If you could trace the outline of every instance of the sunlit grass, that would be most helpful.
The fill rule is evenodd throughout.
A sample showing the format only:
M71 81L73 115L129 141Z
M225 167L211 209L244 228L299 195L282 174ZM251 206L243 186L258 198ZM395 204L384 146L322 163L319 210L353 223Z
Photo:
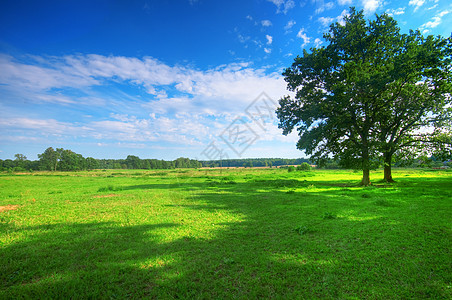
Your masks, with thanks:
M352 171L313 171L307 172L270 169L236 169L224 170L200 169L196 170L121 170L68 173L37 172L28 174L0 174L0 206L15 208L0 212L0 298L142 298L261 298L448 298L452 297L451 253L452 173L447 171L411 170L394 170L395 184L390 185L379 182L383 175L379 170L371 174L374 184L370 187L359 187L360 174Z

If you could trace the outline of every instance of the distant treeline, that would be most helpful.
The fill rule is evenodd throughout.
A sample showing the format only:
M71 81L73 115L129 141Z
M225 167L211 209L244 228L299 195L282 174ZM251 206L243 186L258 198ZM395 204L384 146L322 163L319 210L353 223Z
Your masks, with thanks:
M200 168L201 164L199 161L181 157L176 159L177 160L169 161L154 159L141 159L136 156L130 155L125 159L98 159L98 165L97 169L163 169L186 168Z
M38 154L39 160L31 161L25 156L21 154L16 154L14 160L10 159L0 160L0 171L23 171L38 170L61 171L76 171L98 169L164 169L187 168L214 167L275 167L287 165L299 165L305 162L310 162L306 159L257 158L243 159L230 159L219 161L201 161L180 157L173 161L169 161L154 159L141 159L137 156L130 155L125 159L97 159L90 157L84 158L82 155L66 149L48 147L42 154Z
M300 165L305 162L310 163L308 159L302 158L293 159L273 158L248 158L244 159L228 159L220 161L219 160L209 161L201 161L202 167L275 167L291 165Z
M0 171L21 171L38 170L61 171L74 171L98 169L163 169L186 168L198 168L202 166L199 161L181 157L173 161L169 161L154 159L141 159L136 156L130 155L125 159L97 159L90 157L85 158L80 154L61 148L54 149L50 146L42 154L38 154L39 160L33 161L28 160L27 157L21 154L16 154L14 160L8 159L4 160L0 160Z
M86 158L68 149L48 147L42 154L38 154L39 160L32 161L22 154L16 154L14 160L10 159L0 160L0 171L28 171L32 170L67 171L76 171L98 169L164 169L187 168L214 167L276 167L288 165L300 165L305 162L309 163L309 160L302 158L295 159L265 158L230 159L219 161L200 161L181 157L171 161L152 159L141 159L137 156L130 155L125 159L97 159L90 157Z

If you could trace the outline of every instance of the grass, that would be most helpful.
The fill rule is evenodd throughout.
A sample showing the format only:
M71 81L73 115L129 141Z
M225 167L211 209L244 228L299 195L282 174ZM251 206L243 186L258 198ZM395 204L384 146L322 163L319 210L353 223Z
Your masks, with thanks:
M63 173L1 174L0 180L0 214L0 298L209 298L282 298L286 299L307 298L406 298L452 299L451 231L452 219L452 173L447 171L394 170L395 185L378 184L368 187L359 187L360 174L349 171L326 171L294 172L272 169L241 169L219 170L191 170L140 171L134 170ZM380 171L371 174L374 180L384 177Z

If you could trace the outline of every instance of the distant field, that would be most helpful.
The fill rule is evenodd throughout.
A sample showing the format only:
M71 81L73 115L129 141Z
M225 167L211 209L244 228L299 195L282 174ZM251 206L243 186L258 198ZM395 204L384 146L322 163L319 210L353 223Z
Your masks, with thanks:
M395 170L393 176L397 182L389 186L377 182L383 177L382 172L372 172L373 187L358 187L362 174L351 171L299 171L290 173L281 169L201 169L197 170L118 170L66 173L0 174L0 298L163 298L282 298L286 299L307 298L408 298L452 299L452 172L444 170Z

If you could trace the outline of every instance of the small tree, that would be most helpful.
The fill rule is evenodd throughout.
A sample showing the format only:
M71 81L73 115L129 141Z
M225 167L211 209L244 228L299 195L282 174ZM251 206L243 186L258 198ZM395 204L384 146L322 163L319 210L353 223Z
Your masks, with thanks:
M85 161L86 165L86 169L91 170L100 168L99 167L99 161L91 157L87 157Z
M297 171L307 171L311 170L311 166L307 163L305 162L301 164L302 165L297 166Z
M244 167L245 168L253 168L253 164L251 160L246 161L243 165Z
M21 154L15 154L14 157L15 155L16 166L20 168L24 168L25 162L27 159L27 157L25 155Z
M20 161L22 162L28 159L27 158L25 155L21 154L15 154L14 156L16 161Z
M56 171L56 170L60 155L58 151L55 151L52 147L48 147L42 154L38 154L38 157L40 161L40 165L43 169L52 171Z

